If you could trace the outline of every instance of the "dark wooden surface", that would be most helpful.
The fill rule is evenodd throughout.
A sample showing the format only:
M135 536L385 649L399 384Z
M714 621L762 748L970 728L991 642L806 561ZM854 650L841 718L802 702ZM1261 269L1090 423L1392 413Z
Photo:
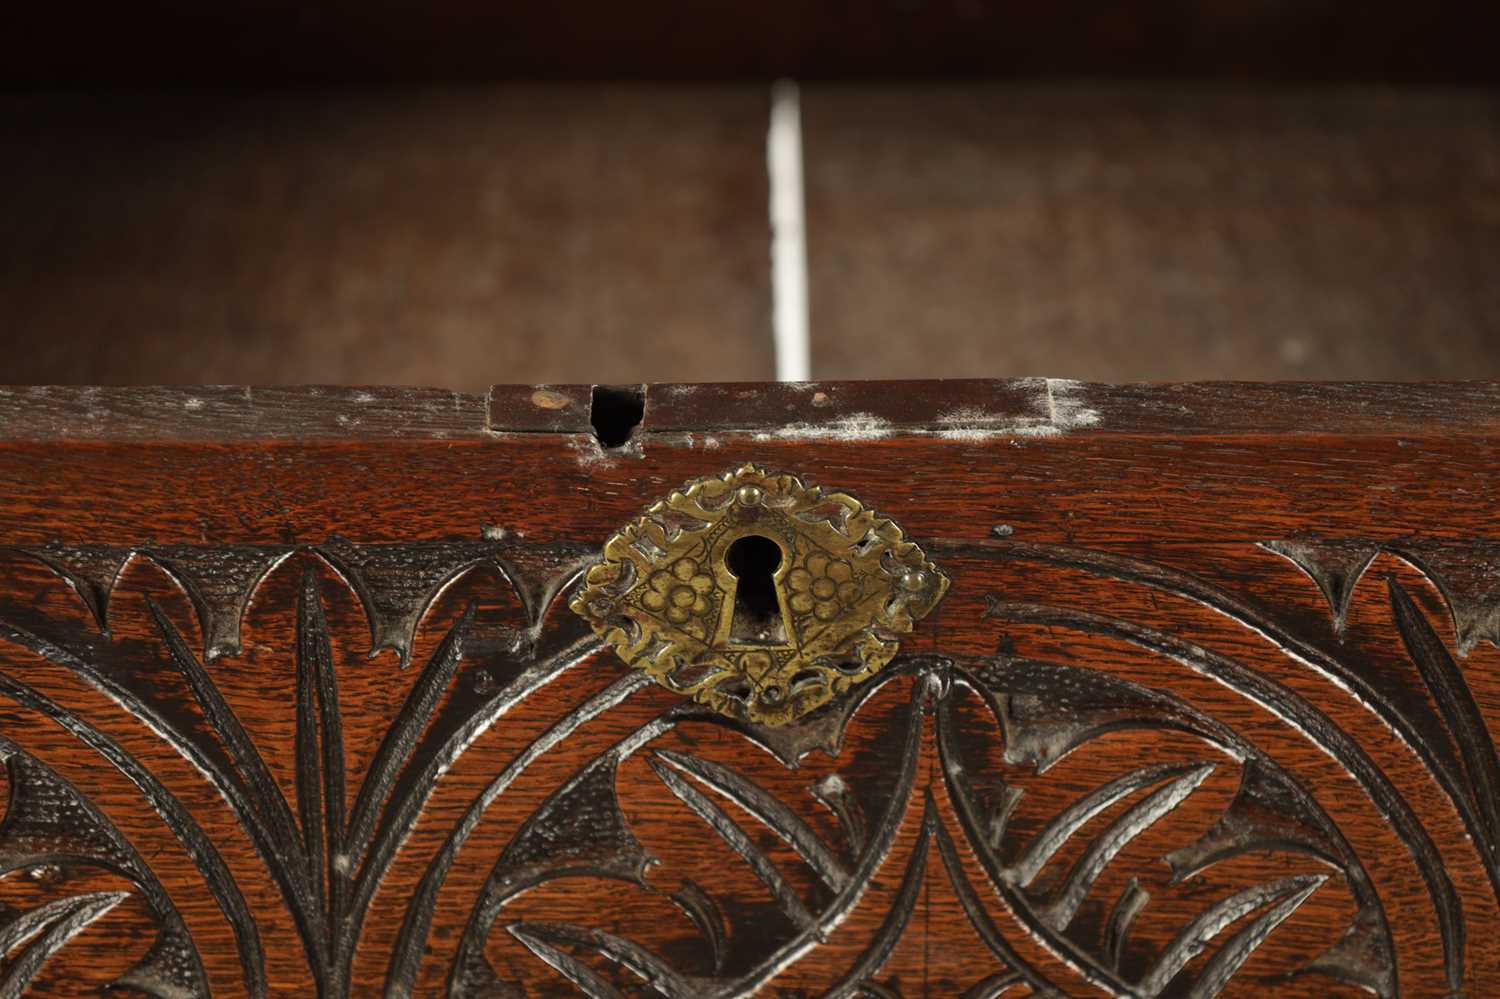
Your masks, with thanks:
M803 104L814 373L821 378L999 377L1040 374L1109 381L1205 379L1436 379L1500 377L1500 283L1490 279L1500 236L1500 101L1493 91L1373 88L1257 90L1205 87L997 86L860 87L807 87Z
M0 240L0 343L13 358L2 378L15 384L438 384L479 393L495 380L703 380L771 377L767 202L764 149L768 96L762 87L597 86L304 94L101 93L0 96L0 214L8 220Z
M282 86L306 84L390 84L512 79L765 79L784 74L820 78L1109 76L1115 77L1484 82L1498 79L1490 44L1499 25L1493 7L1471 2L1403 3L1375 0L1354 12L1334 0L1130 0L1105 6L1073 0L1042 4L1005 0L878 0L856 6L779 0L727 8L674 0L652 0L626 7L595 0L549 5L495 5L466 0L397 0L372 8L341 0L316 5L227 0L211 10L160 0L94 11L81 22L46 4L21 2L7 12L0 47L0 84L35 86Z
M1494 386L1107 386L1037 381L878 387L818 383L741 400L742 388L650 388L644 426L619 450L523 416L535 388L468 396L377 391L111 393L19 390L0 394L0 743L8 800L0 835L0 933L10 945L0 984L40 995L88 995L121 978L156 994L608 995L926 996L1063 994L1488 996L1500 990L1500 769L1490 735L1500 723L1500 551L1492 509L1500 458ZM706 715L623 667L565 605L569 586L611 532L686 480L754 461L854 495L901 525L952 578L952 589L868 691L789 729L759 730ZM380 420L344 428L374 406Z
M8 382L48 384L412 384L482 393L490 382L744 380L773 372L765 146L769 89L751 84L713 87L565 86L278 94L38 94L0 98L0 343ZM1490 278L1500 245L1500 110L1490 92L1415 88L1286 89L1158 86L803 84L813 376L883 378L1054 376L1087 380L1500 378L1500 283Z

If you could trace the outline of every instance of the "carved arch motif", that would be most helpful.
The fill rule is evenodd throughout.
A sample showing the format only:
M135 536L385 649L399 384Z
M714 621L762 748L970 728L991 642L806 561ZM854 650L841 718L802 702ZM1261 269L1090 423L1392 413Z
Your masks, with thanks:
M27 552L76 592L86 617L59 617L9 587L0 603L0 695L7 711L52 725L130 785L198 878L166 883L94 796L0 731L9 797L0 846L8 870L97 867L115 887L56 894L28 909L0 909L4 990L67 960L69 943L129 903L153 926L153 943L117 983L153 996L209 995L211 985L179 901L185 891L207 891L235 947L237 992L272 995L261 902L199 817L203 802L155 774L121 739L33 683L32 662L113 702L193 767L238 825L293 924L310 980L322 996L350 995L369 960L367 932L376 913L391 923L374 962L386 994L504 995L871 996L922 994L891 971L926 920L957 913L983 961L950 983L964 994L1228 995L1289 983L1389 996L1418 993L1404 971L1423 964L1451 995L1473 988L1471 884L1455 884L1453 848L1426 801L1280 671L1303 668L1352 694L1419 759L1461 825L1490 899L1500 893L1497 759L1482 710L1427 608L1399 578L1386 581L1387 636L1423 699L1406 698L1362 667L1356 650L1311 639L1259 602L1180 569L1115 553L1014 541L929 544L954 565L955 590L976 579L994 649L905 654L852 695L784 728L763 728L672 697L603 654L599 640L558 605L592 557L586 548L480 541L363 544L337 539L324 546L51 547ZM1021 600L999 582L1058 571L1092 578L1103 591L1144 590L1212 612L1240 637L1223 649L1175 632L1172 617L1122 617L1078 599ZM403 689L368 755L351 754L358 704L348 698L347 619L330 620L330 603L362 607L376 670ZM264 744L245 704L224 690L239 656L287 669L294 737L287 747ZM146 560L173 579L197 619L149 602L149 638L113 627L112 603L130 565ZM1409 867L1436 940L1432 955L1407 953L1380 864ZM479 602L436 616L431 610L477 569L502 582L516 611L506 629L486 624ZM1113 671L1104 647L1231 691L1218 712L1177 688ZM289 648L258 648L240 634L246 609L273 590L287 596ZM1338 800L1275 747L1301 739L1344 773L1361 801ZM1342 816L1380 814L1405 857L1369 856ZM661 921L626 924L577 900L580 887ZM491 761L485 780L447 791L467 753ZM1311 914L1338 921L1312 951L1294 938ZM1341 632L1358 577L1326 594ZM1120 757L1117 740L1145 733L1156 742L1152 757ZM503 753L483 742L512 721L532 726ZM1152 918L1172 923L1173 932L1142 932Z

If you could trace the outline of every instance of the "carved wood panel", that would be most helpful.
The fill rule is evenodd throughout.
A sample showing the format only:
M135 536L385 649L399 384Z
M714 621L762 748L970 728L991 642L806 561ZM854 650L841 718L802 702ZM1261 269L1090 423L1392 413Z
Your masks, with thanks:
M579 434L476 434L473 439L11 443L0 446L0 752L6 801L0 832L0 995L323 995L803 997L1098 995L1486 996L1500 991L1500 769L1491 734L1500 705L1500 547L1487 506L1500 465L1491 437L1365 431L1346 434L1019 433L981 435L728 432L644 435L634 453L591 452ZM885 669L808 716L773 726L716 712L627 667L567 604L610 533L675 486L750 461L853 491L895 517L952 584Z

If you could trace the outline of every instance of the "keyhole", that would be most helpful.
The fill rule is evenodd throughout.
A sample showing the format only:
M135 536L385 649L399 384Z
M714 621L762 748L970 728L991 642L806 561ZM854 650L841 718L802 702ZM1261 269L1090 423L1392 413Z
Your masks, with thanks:
M781 549L775 542L764 536L748 535L733 542L727 550L725 564L737 580L734 605L728 639L734 644L785 645L787 633L776 589L774 574L782 562Z

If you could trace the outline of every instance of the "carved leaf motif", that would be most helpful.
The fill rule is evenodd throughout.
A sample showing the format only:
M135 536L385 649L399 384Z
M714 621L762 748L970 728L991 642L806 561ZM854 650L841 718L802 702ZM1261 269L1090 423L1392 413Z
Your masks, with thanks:
M469 567L495 555L500 547L495 542L463 540L396 544L357 544L336 535L317 550L338 567L359 594L370 621L372 657L383 649L396 650L404 667L408 665L417 624L442 585Z
M143 959L117 977L115 984L159 997L208 995L199 954L190 940L177 909L147 865L118 829L67 781L19 747L0 736L0 753L9 779L10 795L0 830L0 875L22 870L45 870L62 861L129 878L140 892L156 924L158 937ZM0 996L19 996L45 963L71 940L128 898L128 891L96 891L59 898L13 916L0 927L0 959L25 946L6 966L0 982Z
M901 664L915 672L914 701L936 710L945 765L970 843L988 861L991 878L1070 961L1086 962L1121 994L1214 996L1319 891L1346 891L1351 925L1337 947L1283 973L1325 973L1390 996L1390 955L1382 921L1368 921L1363 872L1331 836L1327 817L1273 765L1229 730L1168 695L1083 669L1026 661L978 663L950 683L947 664L936 661ZM474 914L449 991L455 997L520 994L521 982L504 980L482 959L480 944L502 911L513 911L509 933L524 949L588 995L634 995L624 980L670 996L743 996L760 978L721 975L722 938L705 912L723 909L712 890L697 889L693 923L704 937L715 976L699 979L618 930L528 917L522 890L557 877L613 876L655 893L615 792L619 763L671 728L663 719L598 758L532 817L504 853ZM649 768L731 863L743 865L795 938L817 934L844 891L859 892L886 858L893 818L906 810L909 790L894 797L871 847L854 846L855 870L784 800L733 766L692 752L656 747L644 756ZM963 741L989 738L969 723L958 729L954 701L981 690L1000 707L1004 735L1021 747L1053 746L1063 755L1084 754L1121 725L1174 730L1200 739L1208 756L1142 765L1082 794L1021 841L1009 831L1006 816L1024 794L1024 771L1041 759L1022 749L1009 791L983 801L965 764ZM985 903L970 885L929 795L918 838L878 930L863 954L828 987L829 995L900 995L879 976L914 910L934 846L980 935L1013 972L976 982L977 994L997 994L1022 981L1043 992L1052 987L1040 970L1029 966L984 913ZM1119 899L1095 898L1094 888L1137 838L1170 822L1177 809L1220 768L1241 767L1240 788L1215 826L1175 839L1149 889L1133 876ZM1251 850L1285 852L1291 873L1267 881L1201 890L1203 872ZM1175 935L1154 951L1132 940L1132 925L1169 900L1168 912L1184 912ZM757 832L770 832L822 883L823 893L800 889ZM1069 718L1074 732L1038 737L1027 729ZM1027 715L1034 695L1044 695L1054 710ZM817 782L823 796L837 798L837 780ZM1335 956L1346 952L1362 958L1341 964ZM915 761L916 743L907 742L908 761Z
M984 777L1002 793L981 793L973 732L958 730L952 708L939 717L948 728L942 744L953 791L972 842L998 884L1060 955L1088 965L1094 978L1119 993L1155 997L1171 987L1193 996L1217 996L1234 974L1286 919L1337 874L1351 885L1350 917L1365 910L1368 882L1355 860L1330 839L1328 818L1268 760L1228 730L1166 694L1078 667L1002 657L967 673L969 683L996 712L1006 745L1003 757L1019 770ZM1068 758L1076 761L1098 741L1129 729L1173 729L1199 737L1212 757L1142 764L1079 794L1054 813L1030 816L1027 833L1017 833L1015 817L1036 777ZM1129 878L1119 896L1094 898L1094 887L1134 840L1160 825L1168 840L1173 814L1219 767L1241 767L1239 790L1217 823L1160 856L1171 876L1145 887L1141 875ZM1197 884L1211 867L1252 851L1280 852L1291 869L1307 868L1281 880L1213 890L1196 915L1179 925L1166 948L1154 953L1131 941L1133 925L1175 895L1198 898ZM1369 968L1389 967L1389 954L1354 969L1338 969L1313 957L1300 971L1350 972L1379 995L1390 995L1389 977L1369 977ZM1190 961L1207 950L1212 956L1189 974Z
M1224 685L1272 711L1335 760L1357 782L1403 844L1423 882L1430 910L1438 926L1446 988L1456 994L1464 991L1466 921L1457 890L1432 835L1403 792L1371 757L1370 750L1353 738L1311 700L1303 698L1269 674L1156 628L1089 611L1038 604L996 602L989 609L988 616L1029 626L1043 626L1102 637L1153 652ZM1252 598L1216 586L1181 569L1117 553L1066 545L1002 541L977 551L982 557L1000 562L1028 563L1084 573L1114 585L1139 586L1204 607L1264 638L1277 656L1287 656L1350 691L1364 707L1383 720L1420 759L1454 805L1477 841L1486 835L1463 770L1440 717L1425 701L1391 690L1382 674L1313 643ZM1373 895L1343 939L1308 968L1337 975L1384 995L1394 989L1393 949ZM1479 852L1493 891L1500 895L1500 869L1489 849Z
M838 892L849 884L849 875L843 864L803 819L779 800L749 779L728 767L713 761L662 748L654 754L672 768L694 778L723 798L739 806L793 848L831 889ZM653 761L653 768L681 799L690 788L663 766Z
M148 549L146 553L178 579L198 610L204 633L206 660L241 651L240 624L250 596L258 583L278 564L293 554L290 546L218 546L176 545Z
M810 929L815 923L814 916L787 878L776 865L723 809L681 777L657 760L652 760L650 764L668 788L692 811L699 816L724 843L747 863L757 878L763 882L785 916L800 929ZM760 811L757 817L767 822L786 821L791 817L790 811L773 809ZM794 829L780 829L790 841L795 841L798 835ZM818 842L816 850L821 851L823 846Z
M543 719L461 814L435 809L437 843L415 891L396 900L405 916L388 960L387 995L412 995L428 953L445 880L466 843L491 875L470 915L446 989L452 997L540 995L571 988L593 995L739 996L770 988L781 973L814 963L831 931L855 921L871 930L843 967L823 968L819 995L899 997L912 989L885 969L927 895L949 887L998 965L979 969L953 995L1048 994L1050 971L1022 956L1021 942L1121 994L1216 996L1238 975L1324 975L1386 997L1395 994L1394 955L1383 905L1341 832L1306 788L1229 725L1162 691L1109 675L1103 662L1042 662L1008 655L967 659L899 658L852 694L779 728L716 715L696 704L644 707L645 673L612 674ZM378 889L441 778L479 734L576 664L601 665L583 621L545 612L580 555L563 548L506 560L500 571L522 596L525 641L468 642L474 614L462 615L420 668L398 676L406 695L363 773L349 771L338 652L315 569L288 602L296 639L284 653L295 734L283 769L224 679L235 664L208 662L170 609L151 608L152 634L126 639L57 624L14 602L0 612L0 639L30 650L116 701L197 767L242 823L292 916L317 987L330 997L350 994L348 963ZM1013 546L1009 552L1195 600L1353 689L1416 748L1458 811L1487 868L1494 870L1500 764L1476 696L1424 610L1398 582L1388 583L1391 635L1419 703L1404 703L1346 662L1277 623L1274 613L1170 568L1062 546ZM148 867L80 795L37 770L17 747L8 752L12 803L0 831L0 858L15 866L39 855L35 800L65 817L72 851L127 874L130 892L89 892L0 913L0 996L17 989L68 942L137 893L157 925L151 950L115 983L161 997L205 994L193 941ZM1451 982L1463 981L1463 914L1427 830L1368 754L1318 708L1244 663L1146 623L1113 619L1103 609L1012 603L994 597L987 616L999 622L1126 643L1264 704L1346 770L1407 846L1431 896ZM119 745L9 672L0 674L0 697L53 721L126 777L181 843L234 930L249 994L267 995L258 931L233 876L182 805ZM504 848L469 842L485 814L535 762L565 747L592 723L616 744L554 774L520 814L506 813ZM437 550L419 579L398 580L405 553L379 550L389 607L425 607L470 556L501 566L488 546ZM605 884L681 930L604 924L606 902L579 903L589 918L557 918L532 908L540 895ZM712 866L688 876L657 850L638 816L668 813ZM287 547L235 553L240 568L219 602L237 609ZM1341 936L1318 954L1296 940L1310 910L1339 913ZM1149 759L1122 759L1107 740L1142 730L1162 737ZM1095 779L1043 800L1041 791L1092 757ZM659 547L703 529L680 517L647 538ZM101 626L110 591L103 583L78 591ZM1272 855L1286 870L1247 876L1237 858ZM106 577L120 548L70 570ZM1341 582L1326 594L1337 613L1355 583ZM543 583L515 580L521 564L544 567ZM716 748L687 737L708 727L723 738ZM898 711L877 693L909 687ZM811 510L811 521L836 527L837 511ZM862 897L884 907L847 921ZM212 623L199 603L204 635L229 633Z
M17 915L0 929L0 958L11 958L0 980L0 998L20 997L46 962L70 941L128 897L125 892L95 892L57 900ZM24 946L12 959L11 951Z
M615 793L615 773L625 750L618 749L597 758L551 796L525 822L497 860L468 921L450 979L449 994L457 999L483 996L500 987L500 979L483 954L483 945L502 907L513 896L555 877L582 874L640 882L651 859L629 828Z
M562 951L562 947L596 952L614 964L628 969L646 985L647 993L669 999L699 999L703 992L659 957L629 939L601 930L560 923L521 923L512 926L510 933L592 996L623 996L582 962Z
M130 549L108 545L68 545L54 543L38 549L30 549L28 553L48 566L72 586L89 610L101 631L108 630L107 611L109 597L131 553Z
M863 894L874 871L886 861L899 821L912 797L923 714L911 708L897 716L907 718L906 737L884 740L891 784L869 790L887 806L851 848L854 866L785 799L732 766L706 756L652 743L688 720L736 732L738 724L688 704L652 721L589 763L531 814L502 852L471 914L447 987L452 999L521 994L525 986L489 964L483 944L504 913L510 915L509 934L529 952L588 995L636 995L635 985L645 985L645 993L689 998L748 995L789 961L807 952ZM527 904L546 883L572 879L607 879L632 885L644 896L669 897L698 933L704 957L698 969L684 967L624 931L530 916ZM677 878L670 867L660 874L661 881L682 886L675 891L645 877L653 859L634 833L616 791L621 766L637 753L683 816L677 823L717 869L731 864L749 876L738 881L759 886L745 893ZM884 941L863 964L872 975L887 957L915 903L915 888L906 893ZM861 972L836 990L851 997L870 985ZM805 805L814 808L818 799L804 783ZM924 834L918 849L925 855L930 834ZM920 857L911 858L909 870L921 867ZM773 852L768 837L786 849ZM616 975L634 984L625 989ZM917 681L914 694L928 689Z
M1364 573L1380 550L1377 544L1358 540L1336 541L1306 539L1261 541L1261 547L1281 555L1292 562L1316 583L1328 603L1332 614L1335 633L1342 635L1353 594Z
M482 712L504 710L492 697L479 698L440 712L464 654L462 639L473 618L472 606L445 636L409 688L408 695L355 788L354 803L346 812L346 763L338 679L315 568L307 564L296 606L296 643L290 658L294 675L293 803L288 802L263 755L273 747L259 746L210 669L199 659L165 609L147 602L158 645L71 633L53 634L49 621L27 618L25 628L7 621L0 633L106 692L206 775L247 832L290 912L320 994L347 995L352 956L377 887L418 817L438 775L488 721ZM247 990L257 997L267 993L258 934L235 881L183 808L122 747L13 677L0 674L0 693L58 720L140 786L203 873L238 936ZM201 971L185 929L145 867L122 842L111 840L105 820L83 821L88 806L79 799L53 824L73 836L94 835L94 852L109 848L108 865L135 876L160 923L160 938L140 964L117 981L149 994L175 997L204 994ZM13 802L5 828L18 835L31 811L17 795L47 785L34 780L18 749L8 751ZM148 682L153 653L180 678L183 694L176 701L166 685ZM544 663L522 671L522 690L543 681L557 669ZM244 555L243 564L259 566L286 554L280 549L264 557ZM540 645L543 655L566 651L577 637L564 630L564 649ZM68 851L90 857L85 843Z
M1388 584L1392 609L1399 632L1456 743L1468 777L1467 786L1478 814L1473 830L1489 858L1491 867L1500 865L1500 759L1478 706L1457 665L1425 617L1401 585L1392 578Z

